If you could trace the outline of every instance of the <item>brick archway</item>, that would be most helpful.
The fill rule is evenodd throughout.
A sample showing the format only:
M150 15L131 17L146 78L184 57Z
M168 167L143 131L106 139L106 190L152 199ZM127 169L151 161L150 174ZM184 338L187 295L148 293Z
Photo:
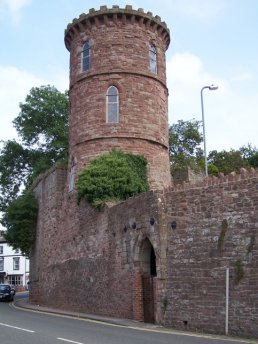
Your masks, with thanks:
M134 319L143 322L151 323L155 323L156 319L157 305L157 300L156 273L157 269L156 264L156 254L153 246L151 242L148 237L142 237L138 242L135 249L135 262L134 285L134 298L133 303Z

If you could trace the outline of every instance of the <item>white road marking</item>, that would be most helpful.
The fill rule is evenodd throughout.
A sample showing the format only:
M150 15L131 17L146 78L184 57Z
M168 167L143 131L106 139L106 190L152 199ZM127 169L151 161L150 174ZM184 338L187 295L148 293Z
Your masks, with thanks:
M66 339L62 338L57 338L57 339L67 342L77 344L84 344L79 342L78 342Z
M34 333L35 331L30 330L26 329L13 326L6 324L0 323L1 326L3 326L15 329L20 330L27 332Z

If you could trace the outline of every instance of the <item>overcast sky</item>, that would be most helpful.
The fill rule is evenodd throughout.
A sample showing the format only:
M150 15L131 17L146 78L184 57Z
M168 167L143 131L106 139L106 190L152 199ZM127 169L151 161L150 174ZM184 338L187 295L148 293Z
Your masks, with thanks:
M92 8L98 9L102 4L110 7L114 4L124 8L128 2L136 9L143 8L145 12L151 11L154 15L158 15L167 23L171 33L171 43L167 53L167 79L169 91L169 124L176 123L179 119L188 120L194 118L201 121L201 108L200 91L203 86L214 84L220 86L217 91L204 90L204 103L207 145L207 150L236 149L249 143L258 148L258 19L258 0L172 0L126 1L50 0L0 0L0 26L1 38L0 61L0 139L5 140L15 138L16 134L11 122L19 114L19 102L23 102L32 87L49 84L56 86L61 92L68 88L69 55L64 45L64 31L69 21Z

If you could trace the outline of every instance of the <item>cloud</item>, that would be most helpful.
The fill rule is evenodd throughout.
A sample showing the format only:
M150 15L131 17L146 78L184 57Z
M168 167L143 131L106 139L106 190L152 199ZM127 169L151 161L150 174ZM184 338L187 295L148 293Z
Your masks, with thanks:
M172 9L180 14L190 18L203 21L207 21L221 14L221 13L224 8L225 4L225 0L218 0L214 1L200 0L191 1L187 0L174 0L171 4Z
M173 55L172 59L167 62L167 67L168 85L170 92L170 106L172 114L170 117L170 121L174 122L173 118L180 118L181 115L191 114L192 118L197 115L195 110L199 108L200 102L199 98L201 87L212 84L219 85L220 91L227 94L228 86L226 81L206 71L200 58L188 52L183 53L177 53Z
M236 75L230 79L233 81L248 81L253 79L253 75L251 73L247 72L246 72L244 73L243 73Z
M12 121L19 113L19 103L25 101L25 97L29 92L32 87L44 85L49 83L45 80L38 78L32 74L25 71L20 70L15 67L0 67L0 100L1 122L1 135L0 140L4 140L11 139L17 136L16 132L12 125Z
M249 143L256 146L258 145L257 133L258 121L258 117L256 114L258 106L258 93L249 89L245 93L238 87L237 83L230 80L224 79L207 71L202 61L199 57L188 52L174 54L172 58L167 61L167 70L168 86L170 94L169 99L169 124L176 123L179 119L186 120L195 119L201 121L202 119L200 90L204 86L214 84L220 86L217 91L204 90L203 95L205 115L205 120L207 151L224 149L228 150L232 148L236 149ZM245 79L251 76L246 74L241 76L239 74L239 79Z
M21 10L32 3L32 0L3 0L4 3L7 8L7 10L10 14L12 18L12 21L16 24L20 21L21 17Z

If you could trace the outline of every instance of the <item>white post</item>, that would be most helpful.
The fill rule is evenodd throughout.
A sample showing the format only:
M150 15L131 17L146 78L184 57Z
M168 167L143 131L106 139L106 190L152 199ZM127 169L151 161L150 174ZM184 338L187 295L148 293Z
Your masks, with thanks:
M226 268L226 301L225 318L225 334L228 335L228 321L229 305L229 268Z

